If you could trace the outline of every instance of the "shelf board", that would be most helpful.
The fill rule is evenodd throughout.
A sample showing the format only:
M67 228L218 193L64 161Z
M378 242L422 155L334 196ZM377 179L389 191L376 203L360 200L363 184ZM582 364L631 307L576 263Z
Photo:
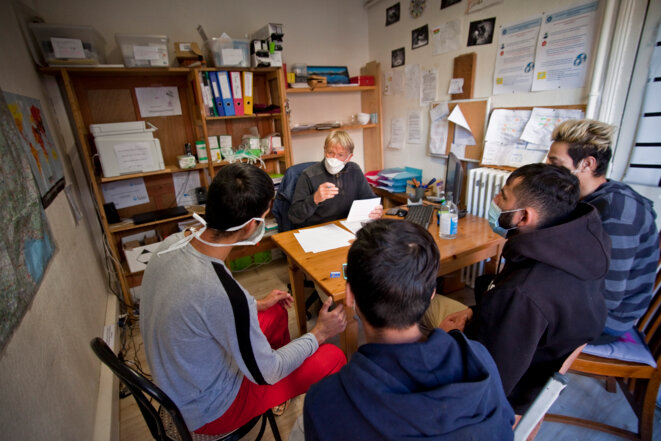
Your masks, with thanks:
M205 119L208 121L229 120L238 119L243 119L266 118L270 118L277 119L281 118L281 113L265 113L261 114L254 114L234 116L225 116L211 117L207 116Z
M190 210L188 214L165 219L158 220L144 223L137 225L133 223L132 219L125 219L115 224L110 224L109 227L110 232L114 234L115 233L157 225L173 221L182 220L187 219L192 217L193 213Z
M357 130L369 128L373 128L377 127L377 124L368 124L364 125L348 125L342 126L338 128L322 129L315 129L297 130L299 131L292 130L291 133L292 136L306 135L318 133L329 132L335 130Z
M175 165L170 165L166 166L163 170L159 170L148 172L133 173L129 174L124 174L119 176L111 177L100 177L97 182L104 183L126 180L141 177L158 175L165 174L170 174L195 170L204 169L208 168L208 163L197 163L195 167L191 168L183 169Z
M61 73L63 70L73 74L80 73L87 75L93 75L106 76L110 75L117 76L129 76L144 75L148 76L155 75L181 75L192 71L186 67L170 67L132 68L128 68L116 66L111 67L97 66L92 67L58 66L50 66L48 67L41 67L37 69L44 73Z
M365 91L376 90L376 86L344 86L340 87L330 87L304 88L286 88L286 95L293 94L323 93L355 92L353 91Z

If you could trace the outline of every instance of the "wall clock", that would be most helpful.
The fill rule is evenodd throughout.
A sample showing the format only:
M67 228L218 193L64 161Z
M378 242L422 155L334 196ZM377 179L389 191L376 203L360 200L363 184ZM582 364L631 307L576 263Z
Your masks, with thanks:
M425 7L426 1L427 0L411 0L409 8L410 13L411 17L416 18L417 18L422 15L423 12Z

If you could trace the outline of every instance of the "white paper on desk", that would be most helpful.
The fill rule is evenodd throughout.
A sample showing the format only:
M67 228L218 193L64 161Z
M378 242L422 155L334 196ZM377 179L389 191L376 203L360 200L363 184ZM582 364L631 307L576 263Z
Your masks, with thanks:
M113 202L118 209L144 204L149 202L149 198L143 178L137 178L133 179L106 183L102 184L102 190L105 202L108 203Z
M405 119L400 117L392 118L391 123L391 137L389 147L395 149L400 149L403 147L405 135Z
M531 110L519 110L495 109L491 115L485 137L485 140L501 143L509 144L518 142L531 114Z
M177 87L143 87L139 88L135 88L136 93L136 97L138 101L140 113L142 117L168 116L173 115L181 115L182 111Z
M451 79L449 87L448 94L458 94L463 93L463 90L464 78L455 78Z
M175 173L172 175L175 191L177 206L194 205L198 204L195 189L201 186L199 174L197 171L186 172Z
M293 234L305 252L321 252L343 247L350 245L350 241L356 238L354 235L346 230L334 224L300 230L298 233Z
M379 198L369 198L371 199L354 200L347 218L347 222L365 221L370 219L369 215L376 207L380 205L381 199Z
M340 221L340 222L346 229L350 231L355 235L363 226L367 221L358 221L350 222L346 220L342 220L344 221Z
M551 142L551 135L555 127L561 122L570 119L582 119L584 114L582 110L578 109L557 109L534 107L529 119L521 135L520 139L527 142L544 146L550 146Z

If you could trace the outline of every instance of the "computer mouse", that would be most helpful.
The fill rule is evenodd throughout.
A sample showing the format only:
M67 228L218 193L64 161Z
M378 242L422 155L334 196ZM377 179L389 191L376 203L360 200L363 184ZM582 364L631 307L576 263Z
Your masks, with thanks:
M400 217L406 217L408 211L404 209L399 208L401 209L398 209L396 215Z

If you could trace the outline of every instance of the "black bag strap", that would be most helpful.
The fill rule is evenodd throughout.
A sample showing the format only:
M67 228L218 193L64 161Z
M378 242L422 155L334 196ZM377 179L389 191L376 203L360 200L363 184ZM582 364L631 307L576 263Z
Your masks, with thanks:
M224 266L216 262L211 262L220 281L228 295L232 308L234 317L236 334L241 355L245 364L257 385L267 385L257 364L250 340L250 316L248 303L243 291Z

